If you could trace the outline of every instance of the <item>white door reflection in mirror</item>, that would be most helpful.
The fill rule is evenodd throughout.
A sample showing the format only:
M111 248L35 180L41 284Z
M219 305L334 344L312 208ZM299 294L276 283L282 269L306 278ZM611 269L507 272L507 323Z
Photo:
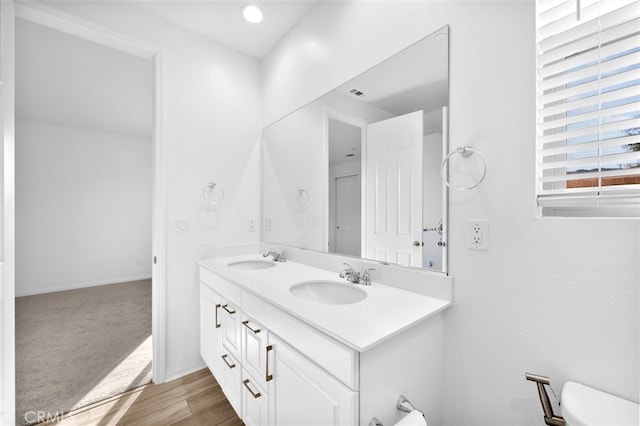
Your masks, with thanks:
M365 196L366 200L365 219L365 257L381 261L395 263L405 266L422 267L422 155L423 133L423 111L418 111L367 125L366 148L366 175Z

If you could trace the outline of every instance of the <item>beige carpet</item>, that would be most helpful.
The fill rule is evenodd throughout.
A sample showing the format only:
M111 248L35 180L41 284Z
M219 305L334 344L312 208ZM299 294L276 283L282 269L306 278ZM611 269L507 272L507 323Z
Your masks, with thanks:
M152 353L151 340L151 279L16 298L16 410L17 424L33 423L39 412L55 417L55 413L71 411L150 382Z

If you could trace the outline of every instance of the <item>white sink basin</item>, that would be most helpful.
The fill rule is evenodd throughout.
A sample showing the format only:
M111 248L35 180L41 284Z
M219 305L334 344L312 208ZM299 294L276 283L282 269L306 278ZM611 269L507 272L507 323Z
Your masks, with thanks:
M271 261L255 260L247 260L245 261L240 261L232 262L227 265L228 267L236 269L251 270L260 270L270 268L275 266L275 262Z
M337 305L350 304L362 301L367 297L367 293L353 284L348 284L340 282L328 281L305 281L292 286L289 291L294 295L302 299L326 304Z

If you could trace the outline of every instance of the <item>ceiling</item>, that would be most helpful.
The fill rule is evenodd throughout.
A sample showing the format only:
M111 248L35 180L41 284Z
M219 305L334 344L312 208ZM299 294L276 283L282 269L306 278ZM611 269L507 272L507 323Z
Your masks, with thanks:
M228 46L259 59L263 58L301 19L319 0L157 0L153 1L135 0L127 0L133 5L148 12L206 37L224 45ZM264 10L264 18L261 23L253 24L245 21L240 12L241 7L249 3L256 4Z

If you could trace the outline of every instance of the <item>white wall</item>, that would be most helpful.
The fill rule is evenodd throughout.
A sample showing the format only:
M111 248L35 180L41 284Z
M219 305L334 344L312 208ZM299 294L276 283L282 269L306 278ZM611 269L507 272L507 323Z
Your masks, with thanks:
M160 47L164 53L165 88L164 101L167 177L167 259L159 259L160 265L166 266L167 276L166 301L167 340L166 365L167 380L204 366L199 354L198 281L196 263L199 246L254 242L258 241L258 232L248 231L248 216L259 217L259 150L258 139L261 127L259 66L256 60L157 18L133 6L119 2L47 2L61 10L71 13L127 36ZM211 180L223 186L225 198L218 212L208 212L201 208L199 199L202 189ZM176 218L189 218L191 231L185 234L174 234L172 221Z
M151 277L151 140L18 119L16 130L16 295L20 296Z
M265 125L338 85L445 24L450 24L450 146L471 145L486 156L489 169L485 182L475 191L451 193L449 256L449 269L454 281L453 307L445 312L444 424L485 425L517 425L542 424L542 414L534 385L523 378L526 371L550 375L557 391L566 380L580 381L635 401L639 400L639 266L640 222L631 220L565 219L536 219L535 194L535 58L533 1L425 1L417 2L322 2L263 60ZM466 248L466 218L488 218L490 223L490 251L471 251Z

